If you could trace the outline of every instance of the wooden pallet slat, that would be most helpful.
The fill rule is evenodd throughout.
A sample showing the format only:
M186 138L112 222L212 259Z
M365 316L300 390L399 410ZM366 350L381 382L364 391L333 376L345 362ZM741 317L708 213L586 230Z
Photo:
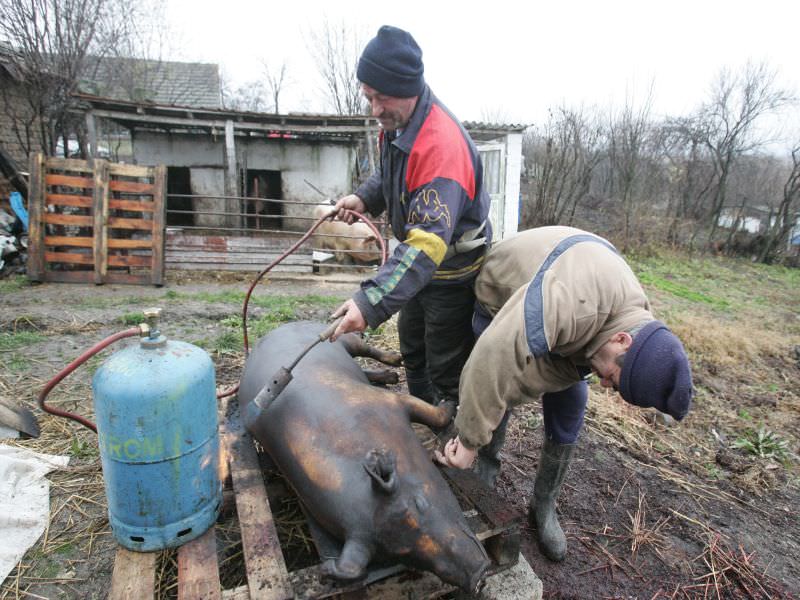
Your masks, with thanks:
M153 183L144 183L112 179L109 183L110 191L117 192L152 195L154 186Z
M294 596L268 500L252 438L239 425L227 428L226 435L234 437L226 442L226 446L230 449L229 460L231 474L236 495L236 503L240 526L250 596L252 600L288 600Z
M142 212L153 212L155 209L155 203L153 202L140 201L116 199L113 198L109 200L109 208L113 210L122 210Z
M221 596L221 591L216 549L215 528L211 527L206 533L182 546L178 552L178 600L219 600Z
M56 185L84 189L91 189L93 186L93 179L88 177L82 177L71 175L62 175L49 173L45 175L45 184L48 186L58 186Z
M30 156L29 165L30 177L28 210L29 214L29 253L27 261L27 273L29 278L34 281L42 281L44 276L43 245L44 232L45 228L40 220L44 210L44 201L45 187L43 183L44 157L40 152Z
M109 255L107 258L107 262L108 266L119 267L149 267L152 262L152 258L149 256L127 255Z
M121 239L113 238L108 240L107 247L110 249L151 249L153 244L151 240L147 239Z
M107 228L120 229L139 230L152 231L153 227L153 221L151 220L129 218L109 217L107 221Z
M93 200L94 222L94 237L95 241L94 252L95 256L93 276L95 284L101 284L108 271L108 231L107 227L109 210L108 197L108 162L103 160L95 160L94 165L94 189Z
M61 263L85 265L94 265L94 260L92 254L84 254L61 252L56 252L44 251L44 260L48 263Z
M151 284L160 286L164 284L165 255L166 207L163 200L166 196L166 189L167 171L165 165L160 165L155 169L154 196L154 205L159 205L159 209L153 211L152 244L153 252L151 270L152 275Z
M119 547L116 554L110 592L107 600L153 600L155 583L155 569L156 553L137 553Z
M84 227L92 227L94 224L94 219L92 216L82 215L72 215L53 213L45 213L40 220L42 223L56 225L70 225Z
M88 196L51 193L47 195L47 200L49 205L60 206L68 206L84 208L92 208L92 198Z
M54 236L46 235L44 238L44 246L58 246L75 247L92 248L94 244L94 238L77 236L76 237L64 236Z

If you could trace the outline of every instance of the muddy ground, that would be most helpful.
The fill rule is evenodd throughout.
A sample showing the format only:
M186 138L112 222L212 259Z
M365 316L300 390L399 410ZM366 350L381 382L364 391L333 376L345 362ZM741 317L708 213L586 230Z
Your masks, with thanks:
M698 396L692 414L682 423L668 427L652 414L631 407L593 383L587 421L558 505L570 550L564 563L554 564L540 556L533 532L523 526L522 552L543 582L545 598L793 598L800 586L800 524L797 517L800 495L797 470L798 414L800 410L800 369L792 347L759 361L763 385L752 386L746 371L736 379L693 338L686 345L693 359ZM196 343L209 351L216 364L218 386L236 383L243 362L237 320L249 278L171 275L165 288L58 284L31 285L21 279L1 282L0 315L0 394L32 406L40 386L87 347L134 322L142 309L151 304L164 307L165 331L170 337ZM115 546L108 525L94 434L78 425L37 412L44 432L40 439L13 442L38 451L72 456L69 468L50 474L52 521L46 533L0 587L0 598L104 598L108 590ZM264 329L283 321L301 318L323 319L339 301L349 296L356 284L317 278L297 280L274 279L259 286L250 313L253 324ZM537 406L519 409L510 427L498 491L507 502L523 511L531 495L543 430ZM765 414L784 416L769 421L771 431L787 442L786 452L776 457L756 455L734 445L740 432L731 420ZM51 394L52 403L91 416L90 379L102 356L72 375ZM174 555L166 555L159 561L159 597L174 597ZM371 338L387 348L397 344L392 322ZM796 331L797 304L782 308ZM235 575L222 574L226 588L242 583ZM685 319L675 329L692 327ZM669 313L669 303L655 303ZM235 551L227 553L231 563L236 561Z

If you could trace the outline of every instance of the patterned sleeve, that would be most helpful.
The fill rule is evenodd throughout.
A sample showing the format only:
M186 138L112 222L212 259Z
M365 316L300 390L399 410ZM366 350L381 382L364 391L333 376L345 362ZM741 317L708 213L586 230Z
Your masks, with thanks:
M369 326L376 327L397 312L429 282L443 259L453 235L456 221L469 200L458 182L447 179L437 178L416 190L411 197L404 234L404 242L399 244L390 258L374 277L362 283L361 290L353 297Z

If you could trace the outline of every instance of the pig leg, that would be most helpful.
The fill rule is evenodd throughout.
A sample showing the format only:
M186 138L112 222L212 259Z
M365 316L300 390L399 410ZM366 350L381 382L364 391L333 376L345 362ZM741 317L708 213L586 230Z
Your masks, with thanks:
M383 385L392 384L396 384L400 381L397 372L386 369L363 369L364 374L366 375L370 383Z
M455 416L456 408L456 403L453 401L448 401L435 406L408 394L396 394L397 398L405 408L412 422L421 423L435 430L445 428Z
M336 559L329 559L324 562L322 566L322 573L340 581L353 581L363 578L366 574L366 568L373 554L373 549L371 545L359 540L352 538L348 538L345 543L340 556Z
M402 355L397 352L383 350L369 345L358 334L345 334L340 339L345 348L352 357L366 357L371 358L386 365L399 367L402 363Z

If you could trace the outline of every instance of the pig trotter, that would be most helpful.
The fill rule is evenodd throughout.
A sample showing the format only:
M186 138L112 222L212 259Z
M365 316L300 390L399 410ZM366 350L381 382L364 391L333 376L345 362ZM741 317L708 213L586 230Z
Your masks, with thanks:
M394 493L397 487L396 466L396 458L393 452L384 448L379 449L375 448L368 453L364 462L364 468L373 481L373 487L388 495Z
M352 357L364 357L371 358L386 365L398 367L402 364L402 355L398 352L381 349L367 344L362 337L356 334L348 334L340 337L343 346Z
M379 385L396 384L399 382L399 375L394 371L386 369L363 369L363 371L370 383Z
M367 566L372 556L373 552L371 546L359 540L352 539L348 539L345 543L340 556L336 559L331 558L325 561L321 567L323 575L341 581L355 581L364 577L367 573Z

